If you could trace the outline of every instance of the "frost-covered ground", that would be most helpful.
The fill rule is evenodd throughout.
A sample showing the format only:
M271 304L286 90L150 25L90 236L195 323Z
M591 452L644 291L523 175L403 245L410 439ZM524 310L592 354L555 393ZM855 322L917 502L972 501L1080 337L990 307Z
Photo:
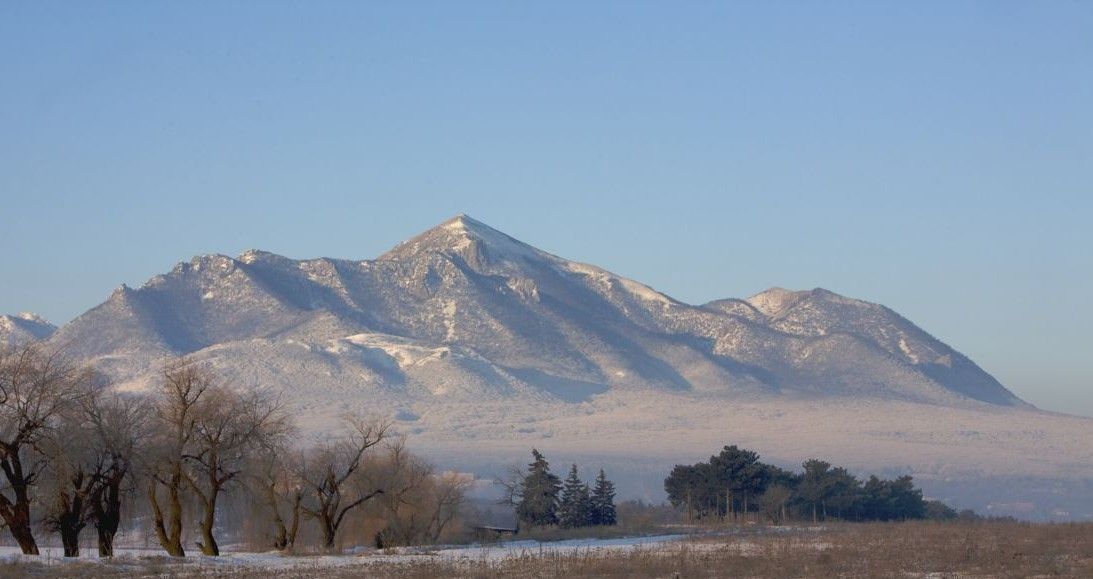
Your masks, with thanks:
M346 554L293 556L274 552L227 552L217 558L194 554L182 559L164 558L162 550L139 548L118 548L114 560L100 559L94 550L84 550L78 559L63 557L59 547L42 548L41 556L22 556L16 547L0 547L0 562L20 564L41 564L53 567L62 567L68 565L97 564L119 569L137 568L154 561L170 568L201 570L244 568L254 570L323 569L364 566L380 564L404 564L442 559L454 562L495 562L514 557L535 557L551 555L573 555L592 552L602 553L638 549L658 549L694 536L681 533L606 539L589 538L554 541L521 540L484 544L405 548L387 550L361 549Z
M0 550L0 577L128 578L133 577L232 577L237 579L385 577L409 578L464 577L708 577L741 576L759 579L790 577L960 577L973 578L1036 577L1093 578L1093 524L1027 524L999 521L968 523L953 522L839 523L815 527L768 527L761 525L700 529L666 528L671 534L626 538L569 540L550 542L522 540L496 544L405 549L381 552L370 549L339 555L305 556L232 552L218 558L192 556L180 561L145 550L124 550L111 562L90 556L77 561L58 560L54 549L35 559L18 556L9 548Z

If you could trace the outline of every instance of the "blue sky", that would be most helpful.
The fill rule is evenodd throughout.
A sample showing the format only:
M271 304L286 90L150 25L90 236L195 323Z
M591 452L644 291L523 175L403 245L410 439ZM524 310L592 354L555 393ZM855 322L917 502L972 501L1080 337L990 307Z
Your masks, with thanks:
M980 363L1019 395L1047 409L1093 415L1093 200L1093 3L1089 2L664 2L88 3L0 2L0 269L0 312L34 310L62 323L100 302L121 282L134 285L192 255L260 248L296 257L368 258L461 211L553 253L607 267L691 303L752 294L771 286L826 289L887 304Z

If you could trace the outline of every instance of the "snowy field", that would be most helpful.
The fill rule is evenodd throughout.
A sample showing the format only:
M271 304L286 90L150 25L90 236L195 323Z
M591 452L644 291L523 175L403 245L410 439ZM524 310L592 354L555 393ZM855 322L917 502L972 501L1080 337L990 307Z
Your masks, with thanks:
M182 559L168 559L160 549L117 548L114 561L100 559L94 549L84 549L78 559L64 558L59 547L43 547L39 557L23 556L16 547L0 547L0 561L12 564L40 564L52 567L93 564L115 567L119 570L142 567L142 563L162 560L163 565L184 570L228 570L242 568L250 570L294 570L347 568L383 564L413 563L443 559L454 563L465 562L495 562L514 557L540 557L558 555L566 556L592 552L601 553L639 549L658 549L684 540L693 535L681 534L660 535L609 539L576 539L556 541L515 540L501 543L391 549L383 551L368 548L341 555L314 555L292 556L279 553L227 552L218 557L209 557L193 553Z
M1032 524L997 521L969 523L937 523L923 522L832 524L821 527L770 527L762 525L713 528L666 528L658 535L623 538L549 541L519 540L500 543L387 550L366 549L340 555L284 556L277 553L229 552L221 557L191 556L181 560L164 557L156 550L122 549L113 561L100 560L92 553L78 560L62 560L56 547L35 558L22 557L11 547L0 548L0 577L93 578L168 577L231 577L236 579L393 577L397 578L480 577L710 577L739 576L760 579L791 577L885 577L913 578L936 577L987 578L1040 577L1093 578L1093 524Z

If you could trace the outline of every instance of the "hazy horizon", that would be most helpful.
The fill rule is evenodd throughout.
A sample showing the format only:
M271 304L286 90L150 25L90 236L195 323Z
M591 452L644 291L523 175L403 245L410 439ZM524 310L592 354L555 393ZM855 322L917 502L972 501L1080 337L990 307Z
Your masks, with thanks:
M603 267L690 303L751 295L772 286L831 291L887 305L975 361L1020 397L1044 409L1093 416L1093 360L1089 355L1093 284L1093 205L1088 192L1093 179L1093 5L1079 4L968 3L695 4L686 10L648 3L542 6L500 4L333 5L321 15L303 5L7 4L0 6L0 47L12 57L0 64L7 90L0 92L0 192L9 222L0 232L0 314L35 311L60 324L103 301L121 282L135 286L193 255L259 248L295 258L325 256L368 260L460 211L550 253Z

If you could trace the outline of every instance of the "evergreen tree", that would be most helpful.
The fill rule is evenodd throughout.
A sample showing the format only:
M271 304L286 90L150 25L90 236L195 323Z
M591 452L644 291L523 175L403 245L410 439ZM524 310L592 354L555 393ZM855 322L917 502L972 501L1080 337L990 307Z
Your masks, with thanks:
M563 528L575 528L590 525L592 518L592 504L589 487L579 479L577 467L574 463L562 489L561 500L559 505L558 516L560 524Z
M557 509L558 505L558 496L561 486L559 478L550 472L549 464L541 453L536 449L532 449L533 462L529 464L528 473L521 485L520 491L521 501L517 504L516 513L519 521L525 524L539 526L553 525L558 523Z
M616 508L614 503L615 491L613 483L606 478L604 471L601 469L597 478L591 499L592 503L592 517L591 524L595 525L612 526L617 524Z
M720 500L724 497L723 488L713 468L707 463L701 462L694 465L676 465L665 480L665 490L672 505L685 509L689 523L710 515L716 515L720 513Z
M768 481L768 471L759 460L759 456L756 452L739 448L734 445L725 447L718 455L711 457L709 463L716 476L725 500L725 509L735 517L737 512L736 505L740 505L746 518L751 502L765 491ZM723 514L719 506L719 514Z
M828 495L825 504L825 516L833 513L837 518L859 518L863 492L861 482L843 467L837 467L830 470L827 475Z
M816 459L811 459L803 463L804 473L799 484L798 493L805 501L811 505L812 517L813 522L817 522L821 506L826 519L826 501L830 496L834 482L831 473L830 463Z
M783 521L795 511L815 521L832 516L843 519L884 521L961 516L942 505L924 501L922 490L915 487L912 476L903 476L888 481L872 476L863 482L845 468L817 459L807 460L800 474L760 462L758 453L727 445L719 454L693 465L676 465L663 483L671 506L684 509L688 521L710 517L722 517L739 503L746 515L749 504L757 504L772 522ZM598 504L594 492L593 505Z
M582 483L581 488L578 494L577 507L576 511L578 515L576 519L580 526L589 526L593 524L593 508L591 496L591 490L588 484Z

